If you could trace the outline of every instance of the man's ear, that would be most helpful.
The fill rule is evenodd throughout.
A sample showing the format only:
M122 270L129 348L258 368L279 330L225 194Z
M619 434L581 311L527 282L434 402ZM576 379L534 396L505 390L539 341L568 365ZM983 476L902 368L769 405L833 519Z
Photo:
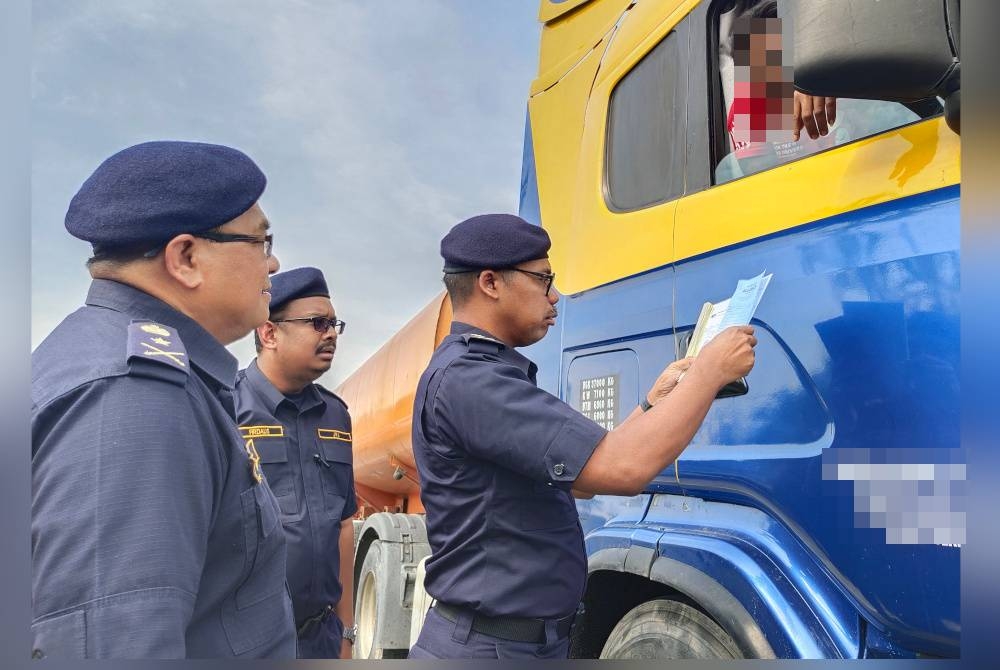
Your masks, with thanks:
M171 239L165 247L163 252L165 269L170 276L185 287L191 289L196 288L202 284L204 280L195 238L189 234L182 234Z
M277 345L277 325L273 322L268 320L256 328L257 336L261 344L262 349L275 349Z
M487 296L495 300L499 298L499 289L498 285L502 280L500 273L493 270L482 270L477 277L477 288Z

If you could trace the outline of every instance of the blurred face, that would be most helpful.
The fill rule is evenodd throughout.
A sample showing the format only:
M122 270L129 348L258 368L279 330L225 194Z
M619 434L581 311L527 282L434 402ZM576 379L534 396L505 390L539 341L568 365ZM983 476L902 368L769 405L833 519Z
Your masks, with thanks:
M206 257L204 299L209 307L210 318L216 325L212 332L218 332L224 344L241 338L268 319L269 314L270 286L269 275L280 269L276 256L266 256L263 238L268 233L269 223L259 206L256 204L240 216L226 223L217 230L222 233L253 236L260 241L239 241L222 243L205 239L197 239Z
M331 301L326 297L316 296L292 300L284 306L280 317L281 321L274 324L275 347L273 351L274 361L286 376L308 382L313 381L330 369L337 345L338 333L334 327L329 327L323 332L318 332L311 321L287 321L291 319L306 319L320 316L334 321L337 316Z
M794 87L792 80L792 68L783 64L781 20L775 17L742 17L734 23L733 47L734 71L734 91L732 129L733 141L740 143L753 143L769 141L790 141L794 123L792 119Z
M547 334L549 328L555 325L557 314L556 304L561 296L553 284L546 294L548 280L528 273L547 274L553 273L549 259L537 259L517 265L516 270L506 273L503 283L505 287L500 303L511 344L515 346L526 346L537 342Z

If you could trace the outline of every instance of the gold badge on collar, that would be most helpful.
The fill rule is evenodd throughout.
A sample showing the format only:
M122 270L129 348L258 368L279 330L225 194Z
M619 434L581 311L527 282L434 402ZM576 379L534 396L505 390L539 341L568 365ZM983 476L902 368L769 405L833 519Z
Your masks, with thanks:
M150 357L159 356L166 357L178 366L185 367L185 363L180 359L186 355L184 352L170 351L166 351L150 343L144 342L139 343L146 348L144 355Z
M140 326L144 332L164 337L167 337L171 335L170 331L158 324L152 323L148 323Z
M263 473L260 464L260 457L254 445L253 439L248 439L245 443L245 447L251 466L251 472L257 484L263 481Z
M185 361L187 357L186 351L176 331L161 324L144 321L132 321L129 326L129 335L127 351L127 359L140 358L151 359L177 368L186 371L187 365Z

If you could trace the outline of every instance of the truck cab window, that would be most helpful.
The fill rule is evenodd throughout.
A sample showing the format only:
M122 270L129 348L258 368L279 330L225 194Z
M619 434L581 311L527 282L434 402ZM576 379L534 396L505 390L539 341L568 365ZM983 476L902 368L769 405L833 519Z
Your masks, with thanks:
M620 211L636 210L671 200L683 193L685 141L683 131L684 117L682 51L684 42L672 31L635 65L616 86L611 95L607 128L606 171L606 199L611 208Z
M715 5L709 22L710 44L717 45L711 56L710 74L716 93L716 122L714 182L718 184L778 166L834 147L914 122L941 113L942 107L936 99L905 105L889 101L844 99L822 99L794 91L794 56L790 50L792 22L791 17L782 17L782 3L775 0L724 0ZM808 125L814 118L821 131L814 137L810 136ZM819 112L810 118L803 111L815 108ZM827 112L834 118L831 124L824 120ZM800 127L799 136L795 138L796 124Z

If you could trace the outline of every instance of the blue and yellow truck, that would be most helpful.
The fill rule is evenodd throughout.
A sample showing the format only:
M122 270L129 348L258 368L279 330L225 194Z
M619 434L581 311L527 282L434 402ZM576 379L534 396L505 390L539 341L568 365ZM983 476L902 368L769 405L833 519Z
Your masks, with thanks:
M520 204L520 216L545 227L553 239L551 258L562 297L558 326L525 353L539 364L539 385L611 428L629 414L666 363L682 356L703 304L727 298L739 280L768 271L774 276L753 320L758 340L756 366L736 394L718 399L688 449L638 497L599 496L578 502L590 569L582 615L574 631L571 656L585 658L857 658L958 657L960 645L960 553L964 538L965 461L959 443L959 2L946 0L848 0L775 3L798 90L837 98L837 120L826 137L799 140L804 151L750 163L735 160L727 131L720 57L725 48L725 14L761 3L701 0L541 0L539 69L528 98ZM441 293L339 388L354 416L355 466L363 518L357 527L356 594L359 657L403 657L428 606L421 585L421 560L429 553L410 443L410 417L416 381L451 321L450 305Z

